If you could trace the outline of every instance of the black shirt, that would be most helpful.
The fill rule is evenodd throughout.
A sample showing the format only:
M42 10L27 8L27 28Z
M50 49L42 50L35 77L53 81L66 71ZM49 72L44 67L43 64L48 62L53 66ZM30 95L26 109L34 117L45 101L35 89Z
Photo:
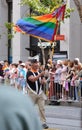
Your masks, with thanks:
M28 71L26 77L27 82L29 86L32 90L36 92L36 81L34 82L29 81L29 78L28 80L29 76L34 75L32 76L36 76L40 73L36 72ZM37 94L38 94L41 86L40 81L40 79L38 79L37 82L38 86L38 90Z

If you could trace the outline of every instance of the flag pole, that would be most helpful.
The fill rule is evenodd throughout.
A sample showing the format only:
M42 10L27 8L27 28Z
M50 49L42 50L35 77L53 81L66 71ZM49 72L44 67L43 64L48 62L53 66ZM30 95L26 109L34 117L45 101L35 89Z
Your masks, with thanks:
M40 44L40 48L42 52L43 65L45 66L45 56L44 49L46 48L42 46L41 39L38 39Z

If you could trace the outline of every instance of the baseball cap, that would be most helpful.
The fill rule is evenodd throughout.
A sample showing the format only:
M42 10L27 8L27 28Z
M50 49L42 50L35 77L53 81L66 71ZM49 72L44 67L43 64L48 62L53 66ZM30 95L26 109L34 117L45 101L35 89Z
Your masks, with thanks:
M25 66L25 63L22 63L19 65L24 66Z
M74 60L78 61L79 62L80 62L79 58L75 58Z
M62 62L61 60L57 60L57 64L60 64L61 66Z

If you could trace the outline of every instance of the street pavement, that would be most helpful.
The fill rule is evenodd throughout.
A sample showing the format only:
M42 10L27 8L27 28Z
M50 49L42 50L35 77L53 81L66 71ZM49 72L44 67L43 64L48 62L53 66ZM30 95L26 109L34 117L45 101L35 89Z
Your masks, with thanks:
M82 130L81 124L82 120L81 121L82 116L81 118L82 114L82 109L81 107L67 106L63 106L57 105L59 106L53 105L47 105L45 106L46 110L46 115L47 123L50 128L54 128L54 130L58 129L59 130Z

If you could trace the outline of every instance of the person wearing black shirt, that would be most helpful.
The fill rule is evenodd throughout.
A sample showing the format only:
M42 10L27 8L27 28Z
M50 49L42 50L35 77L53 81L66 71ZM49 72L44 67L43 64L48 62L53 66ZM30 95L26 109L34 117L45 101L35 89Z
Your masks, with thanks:
M37 104L39 108L40 116L40 120L41 118L43 128L47 129L48 127L46 123L45 112L45 97L44 93L42 89L42 86L45 82L44 78L41 78L44 76L45 72L46 71L39 72L39 64L37 60L38 59L34 59L32 60L31 61L31 70L27 72L27 77L26 75L28 90L28 94L31 98L35 105L36 104Z

